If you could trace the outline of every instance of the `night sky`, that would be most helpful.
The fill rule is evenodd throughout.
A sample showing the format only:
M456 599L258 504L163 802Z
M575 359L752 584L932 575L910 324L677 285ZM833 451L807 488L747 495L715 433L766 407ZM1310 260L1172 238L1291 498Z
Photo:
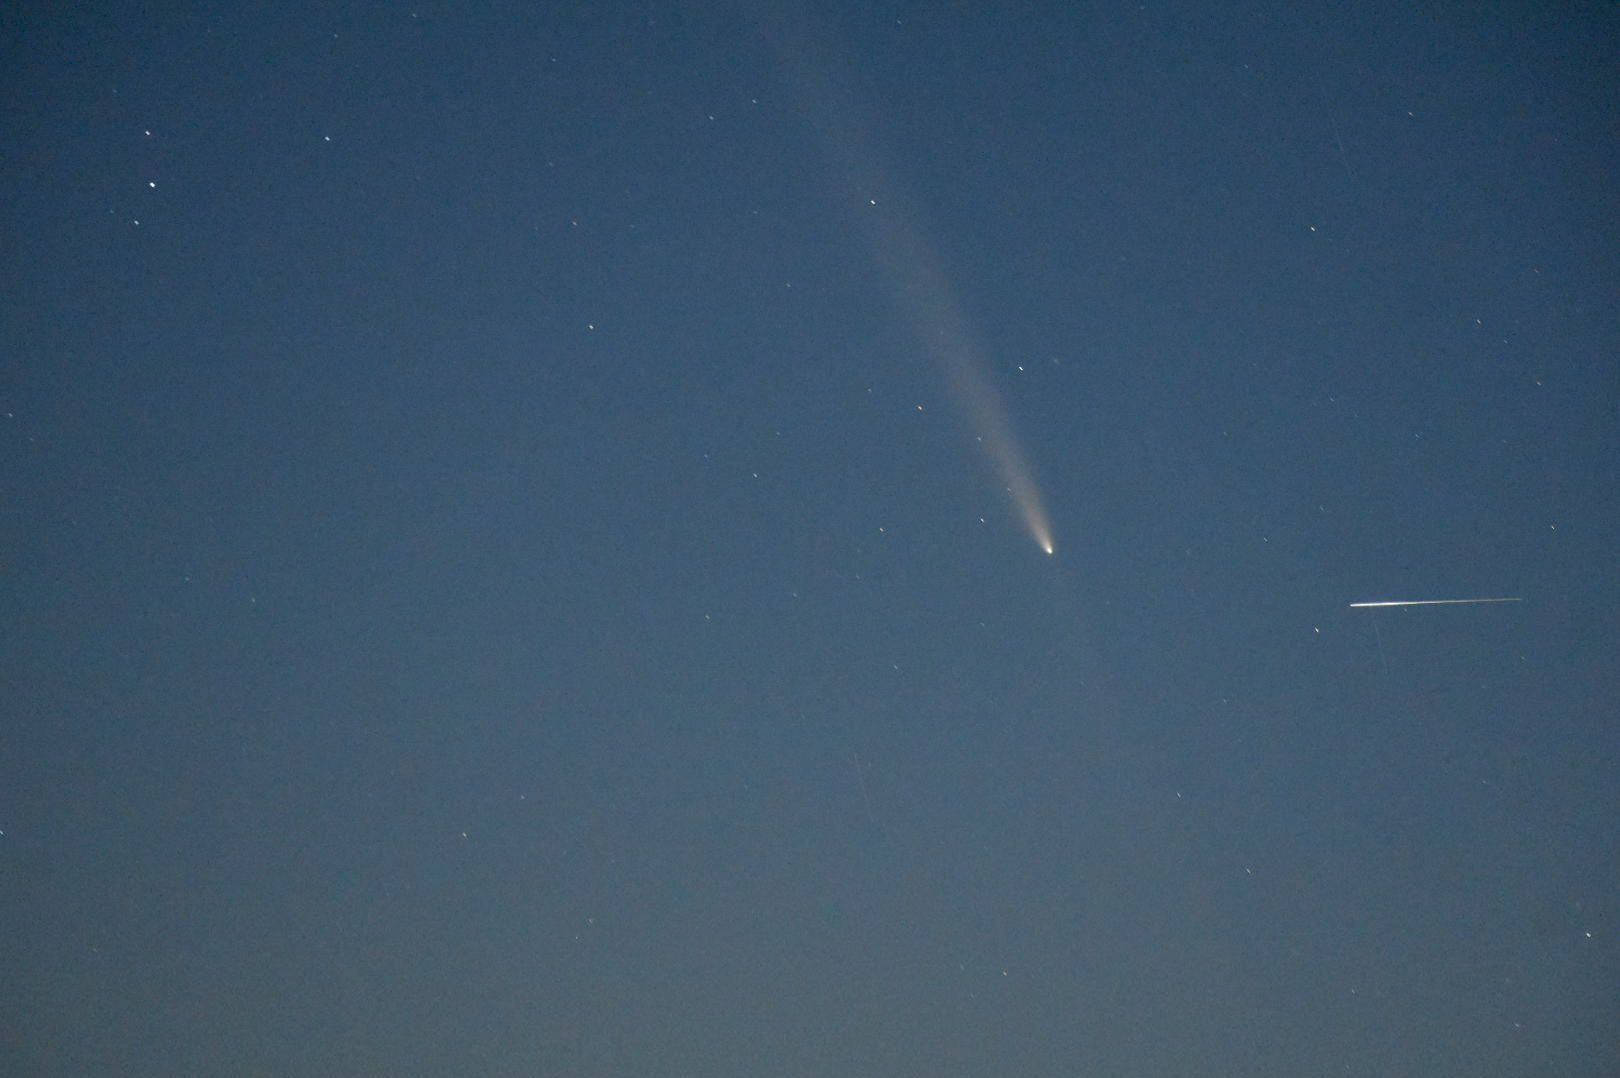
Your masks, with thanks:
M1620 1072L1620 26L1614 5L849 5L810 13L677 5L290 4L8 4L0 22L0 1073L20 1075L1002 1076L1017 1075L1611 1075ZM1351 609L1355 601L1484 598L1510 603Z

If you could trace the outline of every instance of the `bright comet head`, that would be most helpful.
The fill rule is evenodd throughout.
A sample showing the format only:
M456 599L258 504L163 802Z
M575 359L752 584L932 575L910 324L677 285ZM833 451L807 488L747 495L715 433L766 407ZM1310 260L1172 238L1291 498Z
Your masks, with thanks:
M1032 509L1030 505L1026 503L1024 514L1026 521L1037 544L1048 556L1055 554L1055 542L1051 532L1037 506Z

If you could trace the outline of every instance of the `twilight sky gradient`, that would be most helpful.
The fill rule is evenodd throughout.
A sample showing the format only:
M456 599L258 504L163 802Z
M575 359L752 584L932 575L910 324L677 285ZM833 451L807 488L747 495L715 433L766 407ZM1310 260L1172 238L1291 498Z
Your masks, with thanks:
M0 1073L24 1075L501 1075L839 1078L1043 1075L1610 1075L1620 1068L1620 15L1612 5L824 5L805 16L687 5L305 4L8 4L0 28ZM1057 539L1051 558L1034 542L995 439L1006 438ZM1519 603L1350 610L1354 601L1520 596Z

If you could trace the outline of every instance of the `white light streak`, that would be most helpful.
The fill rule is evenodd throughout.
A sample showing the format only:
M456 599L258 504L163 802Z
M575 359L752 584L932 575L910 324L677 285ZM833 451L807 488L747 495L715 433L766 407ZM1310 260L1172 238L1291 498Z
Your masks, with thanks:
M1485 597L1477 598L1422 600L1395 600L1354 602L1349 604L1349 608L1381 608L1438 605L1483 604L1492 603L1505 603L1522 601L1522 597Z

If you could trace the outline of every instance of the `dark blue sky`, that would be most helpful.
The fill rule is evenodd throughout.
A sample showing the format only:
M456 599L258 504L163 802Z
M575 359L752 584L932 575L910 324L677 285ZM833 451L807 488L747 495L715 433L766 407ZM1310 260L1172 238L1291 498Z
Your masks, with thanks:
M23 1075L1596 1075L1620 1072L1620 197L1620 19L1611 6L1071 5L1000 10L926 4L852 5L802 19L675 6L372 6L291 5L12 5L2 15L0 249L0 1070ZM991 398L1051 523L1056 555L1041 552L985 441ZM1351 601L1482 597L1518 603L1352 611Z

